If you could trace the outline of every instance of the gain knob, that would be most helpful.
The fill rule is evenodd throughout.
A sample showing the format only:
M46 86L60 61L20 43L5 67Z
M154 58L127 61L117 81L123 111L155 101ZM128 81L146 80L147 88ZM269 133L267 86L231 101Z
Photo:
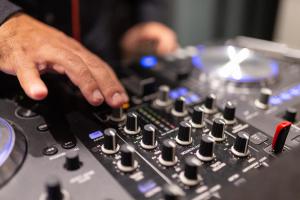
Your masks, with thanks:
M212 114L216 112L217 111L215 107L216 96L214 94L210 94L206 97L203 107L203 111L208 114Z
M154 105L158 107L162 107L161 108L169 106L172 102L169 97L170 88L166 85L163 85L159 87L158 91L158 95L154 102Z
M114 154L118 152L120 147L117 142L117 134L116 130L112 128L109 128L104 130L104 143L101 147L102 152L104 152L106 154Z
M201 177L198 173L198 170L201 164L201 162L196 158L198 157L192 156L188 156L185 160L185 167L183 172L181 172L179 176L181 181L186 185L191 186L197 185L201 179Z
M66 170L73 171L79 169L81 167L82 163L79 158L79 156L78 151L70 151L66 154L65 159L66 159L65 162L64 166Z
M144 149L148 150L156 148L157 144L156 137L156 128L155 126L151 124L146 124L148 125L145 125L143 130L142 133L142 138L141 145Z
M111 121L116 122L121 122L125 121L126 117L126 114L125 116L123 108L117 108L113 109L111 114L110 117L109 117Z
M292 123L294 123L296 121L297 115L297 109L291 107L287 109L283 117L283 119L284 119Z
M138 167L138 163L136 159L135 158L135 150L133 146L127 144L123 144L120 149L121 153L121 158L117 163L117 167L123 172L129 172L133 171Z
M188 123L190 122L182 121L181 123L180 121L178 135L176 137L176 142L181 145L188 145L192 143L192 139L191 135L192 131L192 126Z
M287 137L292 123L287 121L283 121L277 125L275 133L273 137L272 144L272 149L275 154L281 153L283 150L285 143Z
M176 155L176 144L173 140L167 139L163 141L162 146L162 152L160 156L159 157L159 161L162 165L167 166L172 166L176 164L178 160L178 159Z
M138 114L134 112L131 112L127 114L127 118L125 127L124 128L125 133L126 133L130 135L134 135L139 133L140 132L140 128L138 124Z
M179 97L179 98L175 100L174 106L171 111L172 115L176 117L183 117L187 115L188 113L187 108L186 110L185 99L184 97Z
M61 188L61 186L60 182L58 178L54 176L51 176L47 179L46 184L46 193L42 195L40 199L43 200L70 200L70 194L66 191Z
M266 88L262 88L260 92L260 94L259 98L255 100L255 106L260 109L268 109L269 105L269 99L272 94L272 91L270 89Z
M193 108L192 119L190 120L190 124L191 124L193 128L200 128L204 127L203 118L203 108L200 107L200 106L196 106Z
M208 162L213 160L215 156L214 155L214 147L215 143L213 138L211 136L207 135L203 135L200 142L200 146L198 152L197 150L196 155L201 161Z
M236 137L234 145L231 148L231 152L235 155L239 157L245 157L249 155L250 151L248 150L249 138L249 134L243 131L239 132L238 131L237 137Z
M212 137L216 142L220 142L225 140L225 136L224 132L225 126L226 124L224 120L220 118L216 118L213 122L213 123L210 134Z
M165 200L181 200L184 195L184 193L181 188L174 184L168 184L163 187L164 199Z
M228 101L225 105L224 111L223 113L223 117L225 120L226 124L234 124L236 120L235 119L235 114L236 108L234 104L232 102Z

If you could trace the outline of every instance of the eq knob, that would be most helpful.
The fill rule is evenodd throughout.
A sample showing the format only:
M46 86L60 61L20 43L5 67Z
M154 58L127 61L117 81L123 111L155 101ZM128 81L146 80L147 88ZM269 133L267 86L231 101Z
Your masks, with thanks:
M180 173L179 178L180 176L180 180L186 185L191 186L197 185L201 179L201 177L198 173L198 170L201 164L201 162L196 158L198 157L192 156L188 156L185 160L185 164L184 171Z
M235 114L236 108L234 104L232 102L228 101L228 103L227 101L224 108L223 117L225 120L226 124L234 124L235 122Z
M179 125L179 129L178 134L176 138L176 142L181 145L188 145L192 143L192 137L191 135L192 131L192 127L189 122L185 121L181 121Z
M234 145L231 148L231 152L235 155L239 157L244 157L248 156L250 152L249 151L248 147L249 141L249 134L243 131L239 132L238 131L237 137L236 137Z
M215 105L216 97L214 94L209 94L206 98L203 106L204 110L205 113L210 114L215 113L216 111Z
M143 148L148 150L156 148L157 144L156 137L156 131L157 131L155 126L151 124L148 124L144 126L142 133L142 138L141 145Z
M277 125L275 133L273 137L272 144L272 149L275 154L281 153L283 150L285 142L289 132L290 128L292 124L292 123L287 121L283 121Z
M46 182L46 193L42 195L41 200L69 200L71 199L69 193L66 191L62 189L60 182L58 178L54 176L49 176Z
M163 85L159 87L158 91L158 95L154 102L154 106L155 105L159 107L166 107L170 105L172 101L170 100L169 95L170 89L167 85Z
M64 165L65 169L70 170L68 171L73 171L79 169L81 167L82 163L79 158L79 156L78 151L70 151L66 154L65 159L65 163Z
M195 106L193 109L192 117L190 121L190 125L191 124L193 128L200 128L204 127L203 118L203 108L200 107L202 106Z
M211 129L210 134L212 137L216 142L220 142L225 140L225 136L224 132L225 126L226 124L224 120L220 118L216 118L213 122L213 124Z
M187 115L188 114L185 103L185 99L184 97L180 97L175 100L174 106L171 111L172 115L176 117L183 117Z
M123 172L129 172L133 171L137 168L138 164L137 160L135 158L135 150L133 146L127 144L123 144L120 149L121 153L121 158L117 163L117 167Z
M160 156L159 157L159 161L162 165L167 166L172 166L176 164L178 160L177 156L176 155L176 144L173 140L167 139L162 142L162 152Z
M213 138L211 136L207 135L203 135L200 142L200 146L197 152L196 151L196 155L201 161L208 162L214 159L214 147L215 143Z
M255 100L255 106L260 109L268 109L269 105L269 99L272 94L272 91L270 89L266 88L262 88L260 92L260 94L259 98Z
M184 193L181 188L174 184L168 184L163 187L163 190L164 200L181 200L184 195Z
M131 112L127 114L127 118L125 127L124 128L125 133L129 134L130 135L134 135L139 133L140 132L140 128L138 122L138 114L134 112Z
M101 147L102 152L104 152L106 154L114 154L118 152L120 147L118 144L117 139L117 134L116 130L112 128L109 128L104 130L104 143Z
M297 114L297 110L294 108L291 107L287 109L283 117L284 119L292 123L294 123L296 120Z
M113 109L111 114L110 116L110 120L114 122L121 122L125 121L126 117L126 114L125 116L123 108L116 108L114 109Z

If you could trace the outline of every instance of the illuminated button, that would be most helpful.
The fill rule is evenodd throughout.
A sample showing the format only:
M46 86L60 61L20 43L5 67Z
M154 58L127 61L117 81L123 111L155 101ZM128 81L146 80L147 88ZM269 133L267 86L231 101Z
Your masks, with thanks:
M93 140L94 139L99 138L103 136L103 133L100 131L97 131L93 132L89 134L89 138Z
M150 69L156 66L156 65L158 61L156 57L154 56L145 56L141 58L140 61L140 66L145 69Z

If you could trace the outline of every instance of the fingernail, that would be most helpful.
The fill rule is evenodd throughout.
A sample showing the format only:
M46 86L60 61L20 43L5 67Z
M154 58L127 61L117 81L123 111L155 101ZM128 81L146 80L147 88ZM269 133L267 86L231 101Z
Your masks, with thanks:
M30 92L33 98L37 100L40 100L44 98L47 94L47 90L46 88L42 86L37 84L33 84L30 88Z
M112 103L115 105L117 105L121 103L122 102L122 98L121 94L117 92L118 93L114 93L112 97Z
M99 90L97 88L93 93L93 101L94 99L95 103L99 103L98 104L102 102L103 98L103 97Z

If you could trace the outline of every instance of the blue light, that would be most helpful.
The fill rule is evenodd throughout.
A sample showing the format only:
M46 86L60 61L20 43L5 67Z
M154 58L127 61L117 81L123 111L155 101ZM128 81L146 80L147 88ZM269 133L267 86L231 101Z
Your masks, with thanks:
M280 94L279 97L283 100L289 100L293 97L287 92L284 92Z
M157 57L153 56L145 56L141 58L140 61L140 66L145 69L150 69L156 66L157 62L158 62Z
M157 185L153 180L149 180L145 182L143 182L138 184L138 189L141 193L145 193L151 190L157 186Z
M169 95L171 99L175 100L176 99L180 97L180 95L178 91L177 90L174 90L170 91Z
M274 96L270 98L270 104L274 105L278 105L282 103L282 101L279 97L275 96Z
M99 138L103 136L103 133L102 132L98 130L99 131L95 131L89 134L89 138L93 140L94 139Z
M201 59L197 54L195 57L194 55L191 59L193 66L198 69L202 69L203 68L203 64Z
M180 96L184 96L188 93L188 89L184 87L181 87L177 89L178 92Z
M290 95L295 96L300 96L300 89L295 87L293 88L292 88L289 90L288 91Z
M189 104L193 103L190 97L186 97L185 102L185 103L189 105Z
M196 94L191 94L189 97L193 103L198 102L200 101L200 97Z

